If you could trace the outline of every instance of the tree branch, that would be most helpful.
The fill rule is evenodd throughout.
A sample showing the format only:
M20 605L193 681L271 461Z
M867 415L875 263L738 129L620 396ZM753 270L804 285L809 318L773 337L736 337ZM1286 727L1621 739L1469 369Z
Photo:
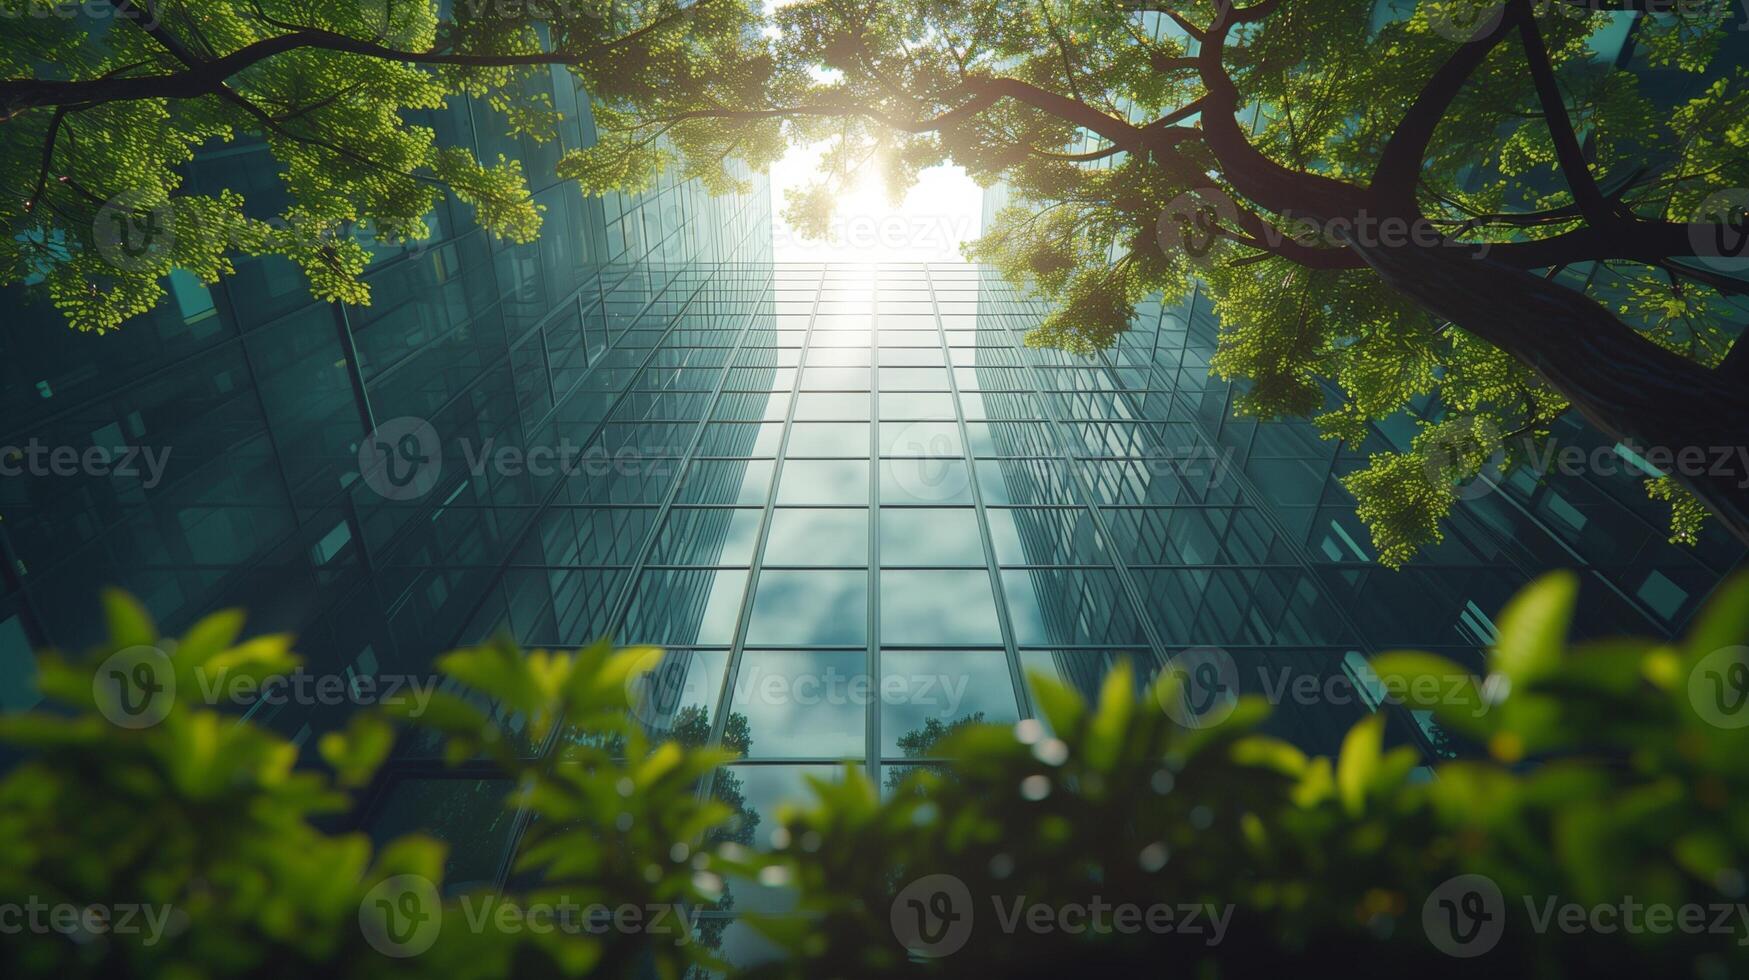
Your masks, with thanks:
M1599 188L1573 128L1564 97L1560 90L1547 49L1539 29L1530 13L1529 0L1510 0L1529 64L1530 73L1542 105L1559 164L1573 193L1580 211L1590 221L1601 224L1610 222L1620 215L1609 204Z
M1513 17L1506 17L1486 36L1464 44L1429 78L1382 151L1371 182L1372 189L1395 214L1414 214L1414 191L1419 181L1427 148L1439 124L1469 79L1492 51L1503 41L1511 29Z

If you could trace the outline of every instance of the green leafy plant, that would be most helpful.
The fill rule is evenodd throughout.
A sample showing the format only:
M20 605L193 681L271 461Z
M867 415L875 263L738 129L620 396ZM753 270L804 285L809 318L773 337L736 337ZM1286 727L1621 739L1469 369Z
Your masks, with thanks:
M1732 803L1749 790L1741 698L1748 686L1749 577L1723 588L1681 645L1626 639L1566 646L1578 578L1560 573L1533 584L1505 611L1485 682L1456 664L1419 652L1383 654L1373 665L1388 688L1486 749L1486 758L1441 762L1430 772L1412 747L1384 748L1384 716L1374 715L1352 729L1338 758L1310 758L1289 743L1254 733L1268 706L1248 697L1218 726L1184 729L1159 709L1180 681L1167 671L1141 699L1127 668L1111 672L1094 707L1049 676L1031 678L1045 724L966 728L934 748L953 761L944 772L916 769L882 798L862 779L815 785L818 803L783 813L782 857L800 888L800 916L766 924L792 957L770 973L793 976L885 976L908 965L941 975L1050 976L1070 969L1132 976L1167 965L1192 976L1239 976L1364 964L1369 975L1470 976L1477 970L1527 976L1723 976L1749 967L1743 867L1749 866L1749 829ZM1481 875L1498 887L1503 931L1472 959L1449 956L1430 938L1444 913L1441 891L1466 875ZM1112 930L1030 929L1018 908L1117 905L1206 909L1194 931ZM900 947L901 921L929 910L902 907L908 884L951 878L962 891L952 910L972 926L947 950L923 941L922 957ZM1623 904L1704 910L1705 934L1672 927L1568 931L1544 914L1573 903L1586 909ZM1714 673L1724 677L1725 708L1715 698ZM1730 912L1725 930L1711 931L1721 909Z
M108 672L159 650L154 684L191 683L201 669L265 677L293 664L285 637L237 641L242 617L222 613L170 642L123 596L106 600L113 640L86 662L44 658L40 686L57 708L0 717L0 738L30 753L0 784L0 894L68 905L140 903L169 910L153 942L115 929L8 938L0 959L11 976L355 976L666 975L714 970L749 976L1057 975L1068 969L1128 975L1166 965L1200 977L1358 965L1420 976L1728 975L1749 968L1749 829L1736 802L1749 793L1749 577L1724 585L1680 644L1628 638L1568 645L1579 580L1562 572L1532 583L1503 613L1484 677L1425 652L1383 653L1372 664L1383 685L1482 754L1427 766L1414 748L1386 746L1383 714L1358 723L1332 760L1256 732L1270 707L1252 696L1205 725L1173 721L1181 674L1169 670L1145 686L1119 665L1092 704L1046 675L1031 678L1041 718L1003 727L972 722L918 730L915 764L883 791L861 774L812 783L813 800L776 811L771 853L754 854L736 821L739 792L702 792L704 779L746 747L745 725L728 724L724 749L708 749L703 715L678 716L670 738L654 744L627 716L626 683L653 651L521 652L503 642L445 655L438 667L454 681L413 724L440 737L452 763L487 764L516 787L505 803L535 815L516 857L514 904L594 901L730 909L726 883L781 892L786 914L740 913L785 954L763 964L723 964L710 951L724 920L696 926L704 944L631 929L582 934L470 926L477 894L440 898L444 846L416 835L373 849L364 836L323 830L392 751L390 719L370 712L319 745L330 774L296 769L294 747L244 721L175 699L150 725L116 725ZM1454 945L1441 923L1477 879L1492 887L1498 931ZM371 927L380 902L399 909L408 879L429 883L430 939ZM1588 910L1636 906L1642 917L1597 927ZM1123 920L1115 909L1168 910ZM1657 929L1645 909L1673 910Z
M574 653L526 653L500 643L446 654L438 668L467 689L438 691L415 723L439 736L450 761L485 760L516 788L504 804L534 817L514 869L535 884L503 895L440 896L447 848L429 836L411 835L374 849L364 833L334 834L322 829L351 808L348 789L365 785L395 744L391 721L381 713L360 713L346 731L323 735L318 750L333 774L298 769L296 746L245 721L195 702L204 670L208 683L280 675L297 665L286 636L237 640L244 617L232 611L202 621L180 638L162 638L134 600L113 593L106 598L111 640L86 661L44 656L38 685L54 709L0 716L0 739L29 753L0 783L0 896L50 906L117 909L91 928L7 938L0 959L8 976L395 976L502 977L525 972L629 977L653 969L668 977L709 960L708 949L678 939L690 932L690 915L677 915L655 930L497 928L475 926L481 909L590 906L695 909L723 899L712 836L735 816L730 806L698 796L699 782L732 755L668 741L653 745L626 717L626 677L650 652L598 646ZM166 700L134 727L118 725L109 672L119 670ZM380 901L409 917L400 927L430 924L428 933L366 928ZM561 721L591 737L571 739L544 758L533 752Z
M1222 326L1213 372L1242 382L1238 409L1247 416L1313 418L1326 437L1361 444L1372 421L1435 405L1407 450L1378 452L1346 484L1360 502L1381 562L1394 567L1436 541L1464 481L1525 456L1569 409L1628 447L1725 452L1741 446L1749 356L1738 339L1749 181L1749 87L1736 52L1745 13L1727 0L1656 4L1536 0L1185 0L1178 2L960 0L806 0L774 8L770 44L750 56L764 82L701 99L682 91L617 104L581 177L586 190L639 188L672 160L733 158L780 127L789 141L827 144L817 183L791 198L784 216L803 232L823 233L845 188L877 170L895 192L909 187L923 168L951 161L983 184L1003 183L1010 201L968 253L1050 305L1029 343L1087 355L1116 343L1144 297L1184 298L1200 282ZM1673 538L1690 541L1703 512L1749 542L1749 494L1733 475L1668 464L1654 494L1673 505Z
M564 0L560 2L389 0L117 0L74 5L48 0L0 0L0 185L0 282L36 285L75 329L105 331L151 309L166 296L162 278L178 268L209 284L232 273L237 256L281 256L298 266L318 298L368 304L368 241L399 242L428 238L427 217L447 193L472 209L476 221L494 234L523 244L535 239L543 221L519 159L441 143L426 113L467 95L485 104L475 117L483 136L551 143L560 135L549 73L604 100L642 99L667 90L698 96L745 83L729 66L748 63L740 51L758 43L748 27L758 15L742 0ZM213 145L257 143L269 150L281 193L189 186L189 162ZM765 159L750 140L739 146L751 159Z

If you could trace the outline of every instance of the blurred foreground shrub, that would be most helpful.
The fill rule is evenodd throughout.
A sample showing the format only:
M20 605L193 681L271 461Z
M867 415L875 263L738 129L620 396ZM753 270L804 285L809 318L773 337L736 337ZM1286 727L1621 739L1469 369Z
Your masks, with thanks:
M444 655L436 666L451 681L413 718L373 709L318 743L323 768L300 770L292 743L177 693L217 677L273 677L296 665L287 637L240 638L242 614L217 614L175 640L161 637L132 599L106 597L111 641L79 663L45 656L38 681L49 707L0 717L0 737L26 755L0 782L0 974L49 977L706 975L789 976L1052 976L1074 968L1124 975L1253 976L1270 969L1557 976L1648 975L1710 978L1749 975L1749 578L1723 587L1681 645L1631 638L1568 646L1578 578L1561 573L1531 584L1502 615L1486 678L1426 653L1384 653L1372 662L1386 688L1482 752L1428 769L1413 748L1384 749L1382 714L1357 724L1334 760L1255 733L1269 706L1249 697L1191 726L1174 722L1182 672L1164 671L1152 686L1114 670L1094 706L1048 676L1031 678L1041 717L1011 726L949 725L929 754L954 761L905 769L882 791L859 773L813 785L814 801L775 813L768 852L755 852L739 788L720 768L746 746L731 719L724 748L704 748L709 726L695 717L659 741L630 719L627 693L657 655L650 649L524 653L501 643ZM436 736L447 759L515 787L503 805L525 818L507 892L444 888L445 845L417 835L374 846L362 832L334 832L395 745L398 725ZM731 915L763 937L764 954L730 965L719 954ZM582 906L581 918L540 921L532 910ZM624 907L674 912L629 923L611 913Z

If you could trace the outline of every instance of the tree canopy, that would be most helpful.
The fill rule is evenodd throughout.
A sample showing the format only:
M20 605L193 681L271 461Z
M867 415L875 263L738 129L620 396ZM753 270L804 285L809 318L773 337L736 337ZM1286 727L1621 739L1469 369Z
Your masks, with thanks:
M740 48L753 36L754 13L738 0L554 0L550 3L464 0L442 6L435 0L120 0L75 5L48 0L0 0L0 161L3 281L39 284L74 329L104 331L150 309L165 296L160 279L176 267L209 284L230 273L236 256L280 255L297 264L319 298L368 303L366 240L418 240L430 234L425 219L446 190L473 207L477 222L495 234L523 243L538 235L542 218L517 159L480 160L467 148L443 145L417 115L461 94L480 98L499 113L507 134L552 141L559 117L550 95L530 81L553 65L566 65L578 85L608 102L643 101L668 90L704 93L741 84L721 50ZM286 205L275 211L233 189L201 194L187 189L185 166L202 147L250 141L264 142L278 167ZM734 184L714 166L696 171L720 191ZM769 149L742 147L756 161Z
M1223 326L1214 371L1244 382L1240 411L1265 418L1313 416L1326 436L1360 443L1370 421L1434 404L1408 451L1378 453L1347 479L1383 563L1397 566L1434 541L1466 481L1523 455L1569 409L1655 464L1649 492L1673 504L1673 538L1694 541L1706 512L1749 541L1749 475L1711 462L1743 448L1749 400L1749 357L1739 344L1749 183L1749 84L1717 51L1745 23L1729 0L1438 0L1384 5L1372 0L798 0L766 12L748 0L560 0L539 4L399 2L166 2L144 9L114 0L120 21L98 36L49 19L27 19L4 42L3 110L7 279L39 278L75 327L106 330L158 299L157 275L176 265L209 280L228 271L228 254L274 252L296 260L321 296L362 302L364 250L337 230L366 217L379 235L414 237L443 187L474 205L488 229L522 239L540 222L515 161L477 161L406 118L459 92L488 99L519 133L549 135L555 111L519 84L537 67L563 63L593 98L599 143L565 155L559 170L589 193L642 190L671 165L721 191L736 186L734 161L762 170L788 143L830 141L820 181L791 203L789 220L822 233L843 184L875 166L897 192L943 161L1012 190L1012 203L969 254L1041 294L1054 309L1029 342L1086 354L1112 345L1142 297L1206 287ZM251 217L240 197L181 194L179 166L208 141L263 138L283 167L291 235ZM127 217L176 201L172 245L141 260L106 261L101 212L119 197ZM1621 32L1663 88L1599 55ZM1676 465L1686 450L1707 462Z
M1373 0L1292 0L1163 2L954 0L901 4L859 0L805 0L775 10L771 78L756 101L715 107L679 97L615 117L582 177L592 191L638 183L593 179L649 150L657 132L731 156L741 132L780 117L791 140L831 140L821 180L791 203L789 220L822 232L844 184L872 164L901 190L925 167L951 160L985 183L1005 182L1013 202L969 253L1050 300L1053 309L1029 342L1086 354L1112 345L1144 296L1181 297L1203 283L1223 326L1214 372L1245 381L1239 410L1264 418L1313 416L1326 436L1361 442L1371 420L1438 403L1408 452L1380 452L1348 480L1383 563L1398 565L1435 540L1466 480L1515 461L1570 408L1631 448L1718 455L1742 447L1749 358L1732 345L1742 319L1745 184L1749 184L1749 93L1741 68L1713 69L1718 44L1739 27L1731 4L1445 0L1382 6ZM1673 503L1673 538L1693 542L1707 509L1746 537L1744 475L1666 463L1650 492ZM1639 76L1599 57L1603 38L1624 31L1651 70L1702 81L1669 106Z

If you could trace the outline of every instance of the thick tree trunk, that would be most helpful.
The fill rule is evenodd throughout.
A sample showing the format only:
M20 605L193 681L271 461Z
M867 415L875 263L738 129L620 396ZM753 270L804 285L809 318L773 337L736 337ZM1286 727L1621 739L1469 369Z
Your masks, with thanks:
M1692 491L1736 538L1749 541L1749 389L1733 370L1712 370L1654 344L1588 297L1564 286L1476 255L1465 248L1386 248L1352 245L1391 287L1475 336L1498 347L1531 368L1599 430L1634 447L1667 449L1690 462L1674 467L1673 478Z

